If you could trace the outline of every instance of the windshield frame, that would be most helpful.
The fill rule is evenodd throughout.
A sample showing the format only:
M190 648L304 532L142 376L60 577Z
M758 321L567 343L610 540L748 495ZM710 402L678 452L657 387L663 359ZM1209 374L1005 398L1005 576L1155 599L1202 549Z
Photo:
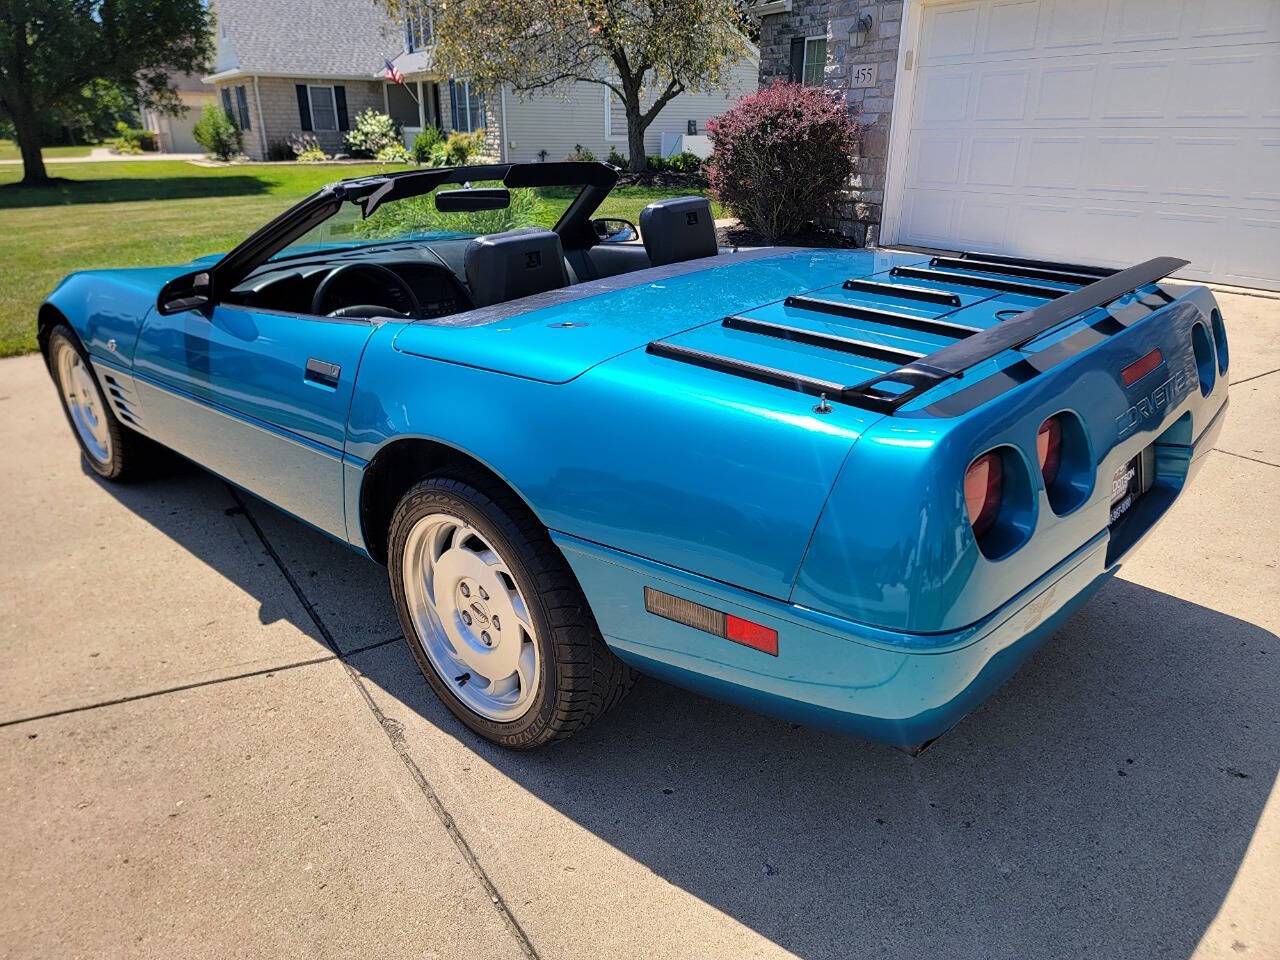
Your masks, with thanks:
M584 249L597 242L590 218L618 181L619 169L600 162L561 161L541 163L503 163L389 172L330 183L273 219L224 256L209 270L215 298L220 292L231 290L251 273L296 240L335 216L348 201L361 207L365 219L383 203L430 193L442 185L482 181L500 182L507 188L578 186L582 188L553 228L566 249Z

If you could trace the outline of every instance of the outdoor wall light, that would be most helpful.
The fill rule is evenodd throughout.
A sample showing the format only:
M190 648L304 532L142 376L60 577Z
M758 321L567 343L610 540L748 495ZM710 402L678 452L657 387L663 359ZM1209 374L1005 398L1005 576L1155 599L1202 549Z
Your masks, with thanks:
M863 14L856 19L850 30L850 44L855 47L860 46L864 43L872 26L872 17L868 14Z

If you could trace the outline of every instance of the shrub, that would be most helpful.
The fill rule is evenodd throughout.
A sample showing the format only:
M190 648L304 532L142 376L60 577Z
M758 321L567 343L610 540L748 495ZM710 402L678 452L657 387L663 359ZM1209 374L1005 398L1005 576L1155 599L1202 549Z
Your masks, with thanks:
M668 168L668 164L666 159L659 156L648 156L646 159L646 167L649 172L655 174L665 172Z
M707 130L713 146L708 175L713 196L769 244L829 212L852 173L858 130L841 101L819 87L811 87L778 82L738 101L726 114L708 121Z
M157 142L155 133L149 130L131 127L123 121L117 121L116 125L117 137L112 140L112 148L115 153L135 155L144 152L154 152L157 148Z
M449 135L444 145L445 165L452 166L458 166L465 165L469 159L483 149L484 141L484 131L477 131L473 133L454 132Z
M290 149L298 162L308 163L313 162L322 162L329 159L319 144L318 140L313 134L293 134L289 140Z
M579 144L575 144L575 148L565 157L566 161L577 162L594 162L596 158L593 152Z
M381 150L393 144L402 144L402 136L400 126L388 115L369 108L357 115L354 126L345 136L345 144L353 157L376 157Z
M443 141L443 134L437 127L429 126L416 136L413 145L413 156L415 161L421 164L430 164L432 151L435 146Z
M402 143L398 143L389 144L378 151L375 157L376 160L383 163L408 163L412 158L412 156Z
M193 129L193 136L197 143L219 159L230 160L241 152L241 134L221 107L214 104L207 104Z
M627 158L621 154L616 146L611 146L607 161L611 165L622 170L626 170L628 165Z
M703 162L702 158L691 152L685 151L666 158L667 169L675 173L692 174L696 173L701 169Z
M267 152L267 160L272 162L291 161L295 159L296 155L290 143L284 140L275 140L268 143Z

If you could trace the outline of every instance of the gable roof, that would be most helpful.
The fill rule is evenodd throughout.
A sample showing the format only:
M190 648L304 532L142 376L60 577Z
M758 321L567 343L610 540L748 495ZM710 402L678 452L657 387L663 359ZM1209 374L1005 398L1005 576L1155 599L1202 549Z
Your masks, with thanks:
M214 13L217 54L213 78L247 75L353 78L371 78L382 71L385 58L394 59L404 48L403 31L371 0L211 0L210 6Z

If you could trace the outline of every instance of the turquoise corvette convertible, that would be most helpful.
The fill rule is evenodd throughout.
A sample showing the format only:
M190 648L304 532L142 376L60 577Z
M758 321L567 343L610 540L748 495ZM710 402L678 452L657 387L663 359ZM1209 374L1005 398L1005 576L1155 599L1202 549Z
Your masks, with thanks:
M112 482L142 475L159 447L170 448L385 565L406 640L430 686L470 729L504 747L532 748L582 729L623 697L638 671L746 706L916 749L945 731L993 690L1113 572L1186 487L1223 424L1229 351L1221 315L1209 290L1160 285L1185 262L1164 256L1122 270L977 253L942 255L792 248L718 249L710 205L700 196L660 200L631 222L595 217L618 175L603 163L538 163L416 170L335 182L288 210L226 254L182 266L92 271L68 276L39 310L39 340L87 466Z

